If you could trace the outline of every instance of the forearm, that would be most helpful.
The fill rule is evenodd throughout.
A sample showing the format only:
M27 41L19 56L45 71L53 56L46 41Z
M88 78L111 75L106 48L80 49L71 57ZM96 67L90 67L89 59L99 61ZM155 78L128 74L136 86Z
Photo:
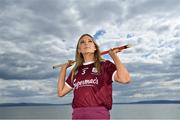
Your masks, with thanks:
M60 71L59 77L58 80L58 87L57 85L58 89L57 88L58 91L58 95L61 96L65 83L66 69L66 67L62 67Z

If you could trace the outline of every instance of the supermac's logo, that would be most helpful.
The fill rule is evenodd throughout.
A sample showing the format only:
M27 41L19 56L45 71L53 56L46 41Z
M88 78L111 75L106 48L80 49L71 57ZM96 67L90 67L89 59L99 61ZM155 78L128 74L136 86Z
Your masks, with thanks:
M76 79L74 82L74 88L77 89L80 87L89 86L91 86L98 85L98 81L97 77L94 79L89 79L76 82L75 83Z

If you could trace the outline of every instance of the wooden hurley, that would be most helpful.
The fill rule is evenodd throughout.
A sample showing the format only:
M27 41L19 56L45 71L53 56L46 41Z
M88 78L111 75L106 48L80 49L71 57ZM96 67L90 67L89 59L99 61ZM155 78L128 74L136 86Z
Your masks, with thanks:
M114 50L117 49L121 50L126 49L131 47L132 46L128 44L128 45L121 46L117 47L115 47L111 49L104 51L101 52L101 55L108 54L110 50ZM54 65L53 68L54 69L62 66L64 64L57 64L59 65ZM70 60L67 62L71 62L71 65L73 65L75 61L74 60Z

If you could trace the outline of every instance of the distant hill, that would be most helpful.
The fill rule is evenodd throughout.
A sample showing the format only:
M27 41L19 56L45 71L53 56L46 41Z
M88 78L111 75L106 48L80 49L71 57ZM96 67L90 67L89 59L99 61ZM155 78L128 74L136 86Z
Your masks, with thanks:
M116 104L180 104L180 100L151 100L147 101L140 101L136 102L122 103L113 103Z
M0 107L7 106L7 107L10 106L51 106L64 105L71 105L69 104L57 104L43 103L2 103L4 104L0 104Z
M2 103L4 104L0 104L0 107L16 106L51 106L66 105L71 105L71 103L63 104L57 104L43 103ZM112 103L115 104L180 104L180 101L176 100L177 101L173 100L150 100L148 101L140 101L136 102L122 103Z

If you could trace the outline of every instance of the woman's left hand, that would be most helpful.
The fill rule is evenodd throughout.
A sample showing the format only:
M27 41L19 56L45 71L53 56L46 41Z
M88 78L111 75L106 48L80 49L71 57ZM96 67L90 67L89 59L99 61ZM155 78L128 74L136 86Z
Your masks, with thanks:
M110 49L109 51L109 55L112 57L116 55L117 53L123 51L119 49Z

